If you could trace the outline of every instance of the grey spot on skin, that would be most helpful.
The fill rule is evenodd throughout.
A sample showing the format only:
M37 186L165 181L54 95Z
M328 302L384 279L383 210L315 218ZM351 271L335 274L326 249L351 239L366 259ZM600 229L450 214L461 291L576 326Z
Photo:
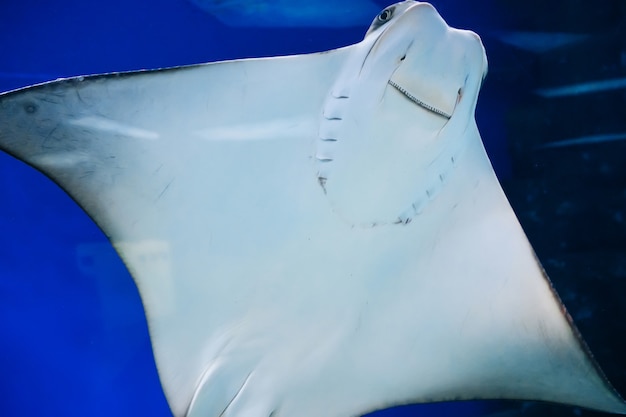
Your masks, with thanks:
M24 104L24 111L29 114L33 114L37 111L38 107L35 103L29 102L28 102Z

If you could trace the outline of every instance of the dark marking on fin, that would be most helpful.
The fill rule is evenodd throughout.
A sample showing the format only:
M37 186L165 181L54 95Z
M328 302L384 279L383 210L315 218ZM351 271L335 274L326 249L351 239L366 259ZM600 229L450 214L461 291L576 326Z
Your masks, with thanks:
M321 177L318 177L318 182L322 188L324 192L324 194L327 194L326 186L327 178L323 177L319 176Z

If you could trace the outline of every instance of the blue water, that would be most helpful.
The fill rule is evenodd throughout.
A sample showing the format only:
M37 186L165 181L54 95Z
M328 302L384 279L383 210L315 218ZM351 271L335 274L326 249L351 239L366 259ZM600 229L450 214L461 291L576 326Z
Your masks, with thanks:
M132 280L103 235L85 214L55 185L38 173L0 152L0 416L170 416L169 410L159 385L141 304ZM183 0L114 0L89 2L84 0L3 0L0 4L0 92L60 77L87 74L164 67L236 58L312 52L330 49L360 41L370 21L348 28L230 28ZM510 168L502 138L504 116L508 95L487 91L482 94L477 118L498 174L507 177ZM433 2L450 25L480 32L492 29L503 20L491 14L491 1L442 0ZM377 416L447 415L467 416L480 414L490 408L483 403L407 407L383 412ZM388 3L376 1L382 8Z

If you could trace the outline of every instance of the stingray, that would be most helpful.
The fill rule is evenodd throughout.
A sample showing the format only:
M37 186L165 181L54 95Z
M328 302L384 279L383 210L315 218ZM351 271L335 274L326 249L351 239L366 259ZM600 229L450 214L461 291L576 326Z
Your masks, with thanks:
M395 405L433 401L500 398L550 401L624 414L626 405L604 377L551 286L501 188L485 152L474 117L478 94L488 66L480 38L472 32L450 28L430 4L405 0L381 11L360 43L323 53L230 61L169 69L62 79L0 95L0 148L46 174L66 191L104 231L133 276L143 301L161 384L174 416L256 416L347 417Z

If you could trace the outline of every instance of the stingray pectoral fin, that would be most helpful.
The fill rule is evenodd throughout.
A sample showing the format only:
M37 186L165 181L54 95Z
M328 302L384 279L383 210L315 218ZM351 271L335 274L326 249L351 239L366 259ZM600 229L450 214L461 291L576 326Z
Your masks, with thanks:
M146 213L160 213L167 193L176 194L186 181L204 181L206 190L217 184L213 193L232 191L233 174L246 176L251 171L267 176L275 173L275 163L292 146L300 146L316 134L317 112L346 49L322 54L236 61L160 70L65 79L3 94L1 105L1 149L39 169L63 187L94 219L114 242L155 237L161 226L157 217L146 218ZM209 203L204 209L209 213L212 207Z
M622 414L626 413L626 405L607 380L590 353L554 290L497 181L482 146L470 146L458 167L460 177L445 190L458 196L445 203L451 196L443 193L441 200L433 202L432 212L449 210L446 223L437 233L446 237L446 242L439 241L430 254L433 270L432 275L443 281L422 290L431 296L438 293L445 302L445 308L437 309L437 324L446 327L448 334L432 346L432 355L454 367L455 372L446 373L444 369L429 365L423 370L432 377L429 387L423 387L424 391L440 399L462 398L466 399L485 398L531 399L558 402ZM428 325L424 311L418 320L425 329ZM465 192L473 195L464 202L457 198ZM465 134L479 136L474 127ZM447 346L443 350L435 351L435 346ZM437 216L426 212L425 216ZM457 388L466 384L466 389Z
M299 211L311 204L309 196L321 195L310 159L319 109L347 49L320 54L236 61L163 70L66 79L3 94L0 98L0 148L42 171L62 187L92 217L110 239L135 279L147 314L155 356L166 395L175 414L183 416L207 368L230 369L211 364L209 358L221 349L218 335L227 332L264 283L263 270L254 276L246 262L254 263L258 255L248 256L267 240L267 251L286 233ZM236 366L231 371L234 385L246 374Z

